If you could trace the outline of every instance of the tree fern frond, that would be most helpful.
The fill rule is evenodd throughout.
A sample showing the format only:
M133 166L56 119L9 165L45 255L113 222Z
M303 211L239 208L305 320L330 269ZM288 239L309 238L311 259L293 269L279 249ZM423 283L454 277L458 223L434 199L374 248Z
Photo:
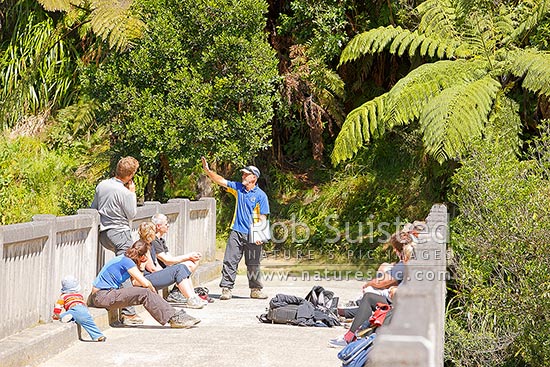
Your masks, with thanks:
M38 0L38 1L46 11L67 11L71 9L71 1L69 0Z
M550 53L531 49L532 50L517 50L509 54L507 58L510 62L510 72L516 76L520 77L524 77L522 84L523 87L533 92L539 92L547 96L550 96Z
M516 26L517 26L516 22L512 18L512 14L506 7L502 6L499 10L499 14L495 17L494 22L495 32L500 35L499 39L505 39L510 37L514 31Z
M96 101L92 100L88 101L80 100L78 102L62 109L57 112L55 119L56 120L67 125L71 125L70 130L75 136L80 131L90 128L95 121L96 113L100 106Z
M436 55L440 58L443 58L446 54L448 58L466 58L472 55L467 46L463 45L458 39L443 38L436 36L428 36L417 31L411 32L407 30L402 30L393 40L388 51L393 54L397 53L397 55L401 57L408 48L409 52L409 57L413 57L420 45L419 56L428 56L432 57Z
M131 2L114 2L111 0L97 0L93 3L95 7L92 13L91 25L94 32L102 38L109 41L109 44L114 48L121 50L125 48L131 44L132 40L139 38L146 25L139 19L130 15L129 10Z
M422 43L426 38L427 37L423 34L419 34L415 39L413 39L409 46L409 57L412 58L413 58L415 54L417 49Z
M416 10L420 13L421 19L418 29L419 33L429 36L434 36L444 38L453 38L457 36L454 26L456 18L455 9L449 0L428 0L417 6Z
M380 27L357 35L349 42L341 54L339 66L347 62L353 61L364 55L379 52L385 48L397 35L404 31L401 27L387 26L389 27Z
M423 110L419 120L423 136L424 144L427 152L441 162L447 159L459 157L464 153L468 143L476 137L480 137L486 123L496 95L501 86L499 82L487 75L482 78L466 84L458 85L446 89L428 103Z
M478 12L472 12L469 17L463 24L464 32L463 38L476 55L485 55L483 56L491 55L494 51L495 43L496 45L495 29L492 22L492 17Z
M409 47L411 43L415 39L419 36L417 31L412 32L406 31L409 32L405 37L399 39L400 43L401 44L397 44L398 38L395 38L390 48L390 52L392 48L397 50L397 54L400 58L401 57Z
M388 93L388 101L387 106L391 106L389 113L387 126L390 127L397 125L407 124L419 117L420 113L427 102L443 90L453 85L458 85L467 83L476 80L485 75L487 66L485 62L480 61L448 60L444 60L433 63L425 64L412 71L405 77L398 81L395 85Z
M353 110L348 114L340 132L336 138L334 148L331 154L332 163L335 165L354 156L362 145L373 137L378 136L383 128L381 125L383 124L384 106L387 94L383 94Z

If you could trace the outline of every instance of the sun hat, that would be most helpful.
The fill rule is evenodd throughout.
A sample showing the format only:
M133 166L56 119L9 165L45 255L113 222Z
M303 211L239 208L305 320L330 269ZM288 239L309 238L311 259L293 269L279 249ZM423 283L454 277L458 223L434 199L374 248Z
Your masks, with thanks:
M260 176L260 172L258 168L254 166L250 165L251 166L246 166L239 171L251 174L253 174L257 177L259 178Z
M61 293L75 293L80 291L81 287L79 282L74 276L70 275L67 275L61 282L62 286L61 291Z

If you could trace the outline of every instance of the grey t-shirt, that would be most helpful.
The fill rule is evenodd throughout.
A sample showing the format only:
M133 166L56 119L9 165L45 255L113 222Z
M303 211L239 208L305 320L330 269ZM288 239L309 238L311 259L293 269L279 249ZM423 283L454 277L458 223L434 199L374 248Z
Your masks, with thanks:
M394 265L388 272L388 273L392 278L396 280L399 285L403 280L404 278L405 268L405 264L402 262L404 261L400 261Z
M97 185L94 198L90 208L97 209L100 215L100 231L111 229L130 230L129 221L135 217L137 210L136 194L127 189L124 185L123 182L116 178L111 178L102 181Z

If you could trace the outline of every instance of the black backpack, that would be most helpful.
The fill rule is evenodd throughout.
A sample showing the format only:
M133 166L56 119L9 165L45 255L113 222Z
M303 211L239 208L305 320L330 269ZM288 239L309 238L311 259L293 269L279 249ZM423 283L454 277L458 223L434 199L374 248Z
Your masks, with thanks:
M331 312L336 313L339 298L334 296L334 292L325 289L321 286L314 286L310 292L306 295L305 299L313 304L317 308L330 310Z
M269 308L265 316L267 320L263 322L268 322L276 324L295 324L297 319L297 312L299 306L294 304L290 304L288 305L276 308Z

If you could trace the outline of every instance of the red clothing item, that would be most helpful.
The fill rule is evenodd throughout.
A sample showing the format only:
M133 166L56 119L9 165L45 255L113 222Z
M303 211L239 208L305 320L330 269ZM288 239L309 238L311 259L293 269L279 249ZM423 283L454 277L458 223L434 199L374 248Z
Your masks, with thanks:
M79 304L83 305L87 305L86 304L82 295L78 293L64 293L63 295L62 293L57 303L57 305L62 306L66 311L73 307L74 306Z

